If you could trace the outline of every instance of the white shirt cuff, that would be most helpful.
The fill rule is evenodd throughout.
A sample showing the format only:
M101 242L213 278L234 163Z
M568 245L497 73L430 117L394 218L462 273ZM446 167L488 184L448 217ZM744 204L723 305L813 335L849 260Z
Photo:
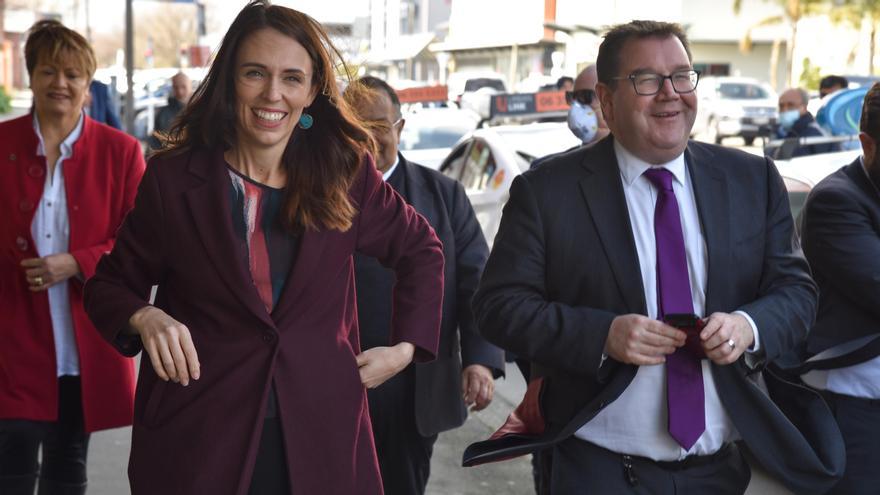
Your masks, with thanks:
M751 317L747 313L743 311L734 311L733 314L738 314L743 316L748 322L751 328L753 333L754 341L752 345L746 352L751 353L759 352L760 346L759 333L755 323Z

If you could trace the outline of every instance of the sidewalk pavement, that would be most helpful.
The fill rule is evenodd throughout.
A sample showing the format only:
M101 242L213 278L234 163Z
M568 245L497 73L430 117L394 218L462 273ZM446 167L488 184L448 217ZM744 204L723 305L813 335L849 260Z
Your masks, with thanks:
M503 462L469 468L460 468L462 452L469 443L486 438L502 423L524 394L525 384L517 368L508 364L506 379L496 382L495 399L486 410L471 414L466 423L460 428L441 434L434 448L430 481L427 490L427 495L534 495L531 473L530 457L525 456ZM94 434L91 441L88 466L90 485L88 494L93 495L129 495L127 468L131 428L121 428ZM786 495L790 493L760 470L752 467L752 480L746 495Z

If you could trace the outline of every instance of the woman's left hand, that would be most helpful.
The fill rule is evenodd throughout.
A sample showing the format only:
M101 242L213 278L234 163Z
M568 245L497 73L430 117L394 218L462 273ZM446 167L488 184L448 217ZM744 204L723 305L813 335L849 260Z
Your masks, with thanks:
M75 258L70 253L61 253L39 258L32 258L26 259L21 262L21 266L25 269L25 275L29 290L33 292L43 291L56 284L64 281L79 274L80 268Z
M356 356L357 363L362 383L366 388L376 388L405 368L412 360L415 349L413 344L406 342L402 342L392 347L377 347L369 349Z

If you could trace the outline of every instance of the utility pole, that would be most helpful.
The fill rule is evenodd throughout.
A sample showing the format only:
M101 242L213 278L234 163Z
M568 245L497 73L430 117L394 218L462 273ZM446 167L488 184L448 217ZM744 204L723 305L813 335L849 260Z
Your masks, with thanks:
M134 63L133 0L126 0L125 19L125 57L127 88L125 100L124 114L125 120L125 129L128 134L134 135L134 85L133 81Z

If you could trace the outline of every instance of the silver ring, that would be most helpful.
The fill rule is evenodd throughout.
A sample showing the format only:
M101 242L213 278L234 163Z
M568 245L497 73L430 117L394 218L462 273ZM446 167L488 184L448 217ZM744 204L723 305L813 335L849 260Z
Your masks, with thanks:
M735 349L736 345L735 341L733 339L729 339L726 344L730 347L731 351L733 349Z
M42 286L43 284L43 278L40 276L36 276L38 277L34 277L34 281L37 286Z

